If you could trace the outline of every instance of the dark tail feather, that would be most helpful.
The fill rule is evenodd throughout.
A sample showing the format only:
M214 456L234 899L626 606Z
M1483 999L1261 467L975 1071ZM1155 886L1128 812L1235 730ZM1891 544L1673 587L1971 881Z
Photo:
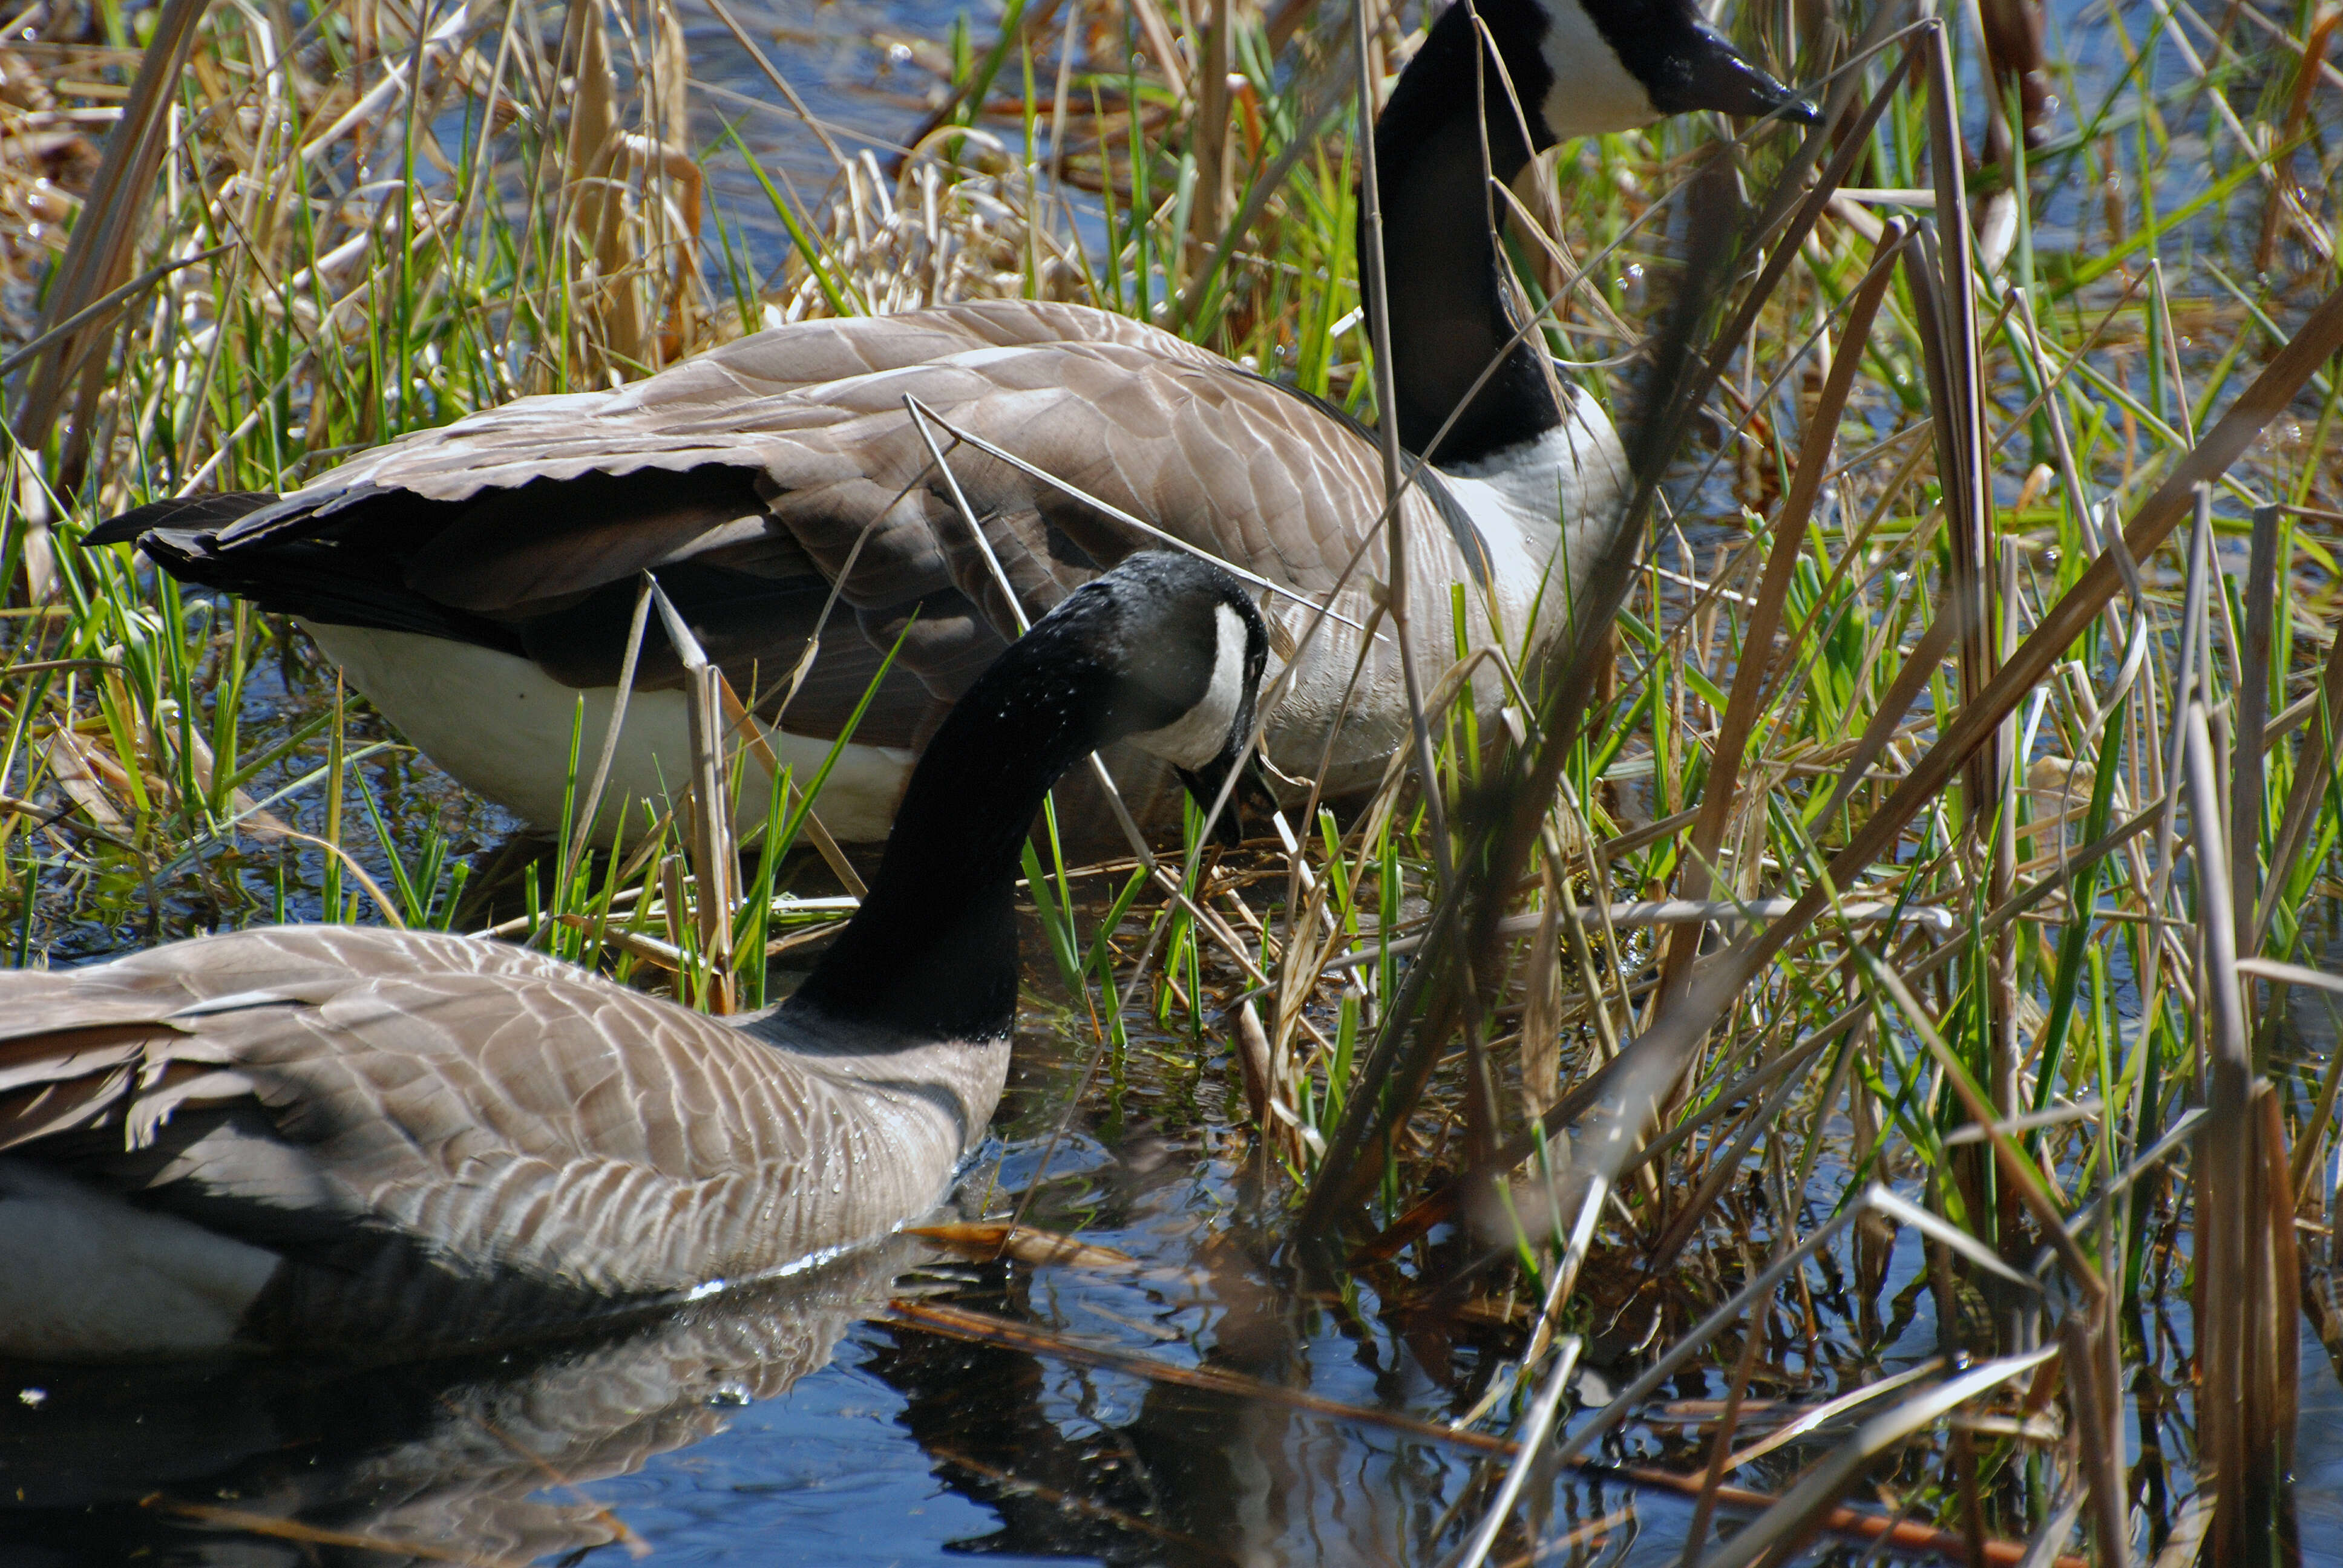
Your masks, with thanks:
M264 610L337 625L373 628L443 638L526 657L525 644L512 627L443 606L405 587L392 564L378 571L353 570L348 552L310 540L275 542L265 551L221 548L213 529L148 528L139 537L140 545L157 567L181 582L240 597Z
M272 492L223 492L155 502L113 518L90 530L81 541L85 548L134 542L151 529L166 528L187 533L215 531L280 499Z
M200 568L217 559L211 548L212 539L210 530L203 528L188 529L155 528L151 522L135 536L143 550L171 575L208 587L225 586L212 582ZM114 521L105 526L112 528Z

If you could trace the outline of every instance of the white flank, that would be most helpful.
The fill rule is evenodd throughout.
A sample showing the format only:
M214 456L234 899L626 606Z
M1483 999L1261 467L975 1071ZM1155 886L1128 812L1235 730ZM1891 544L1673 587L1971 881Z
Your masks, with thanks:
M1628 72L1578 0L1541 0L1549 22L1541 50L1553 79L1542 109L1548 126L1558 138L1620 132L1650 124L1661 117L1643 84Z
M1214 759L1225 745L1242 696L1247 629L1234 609L1224 604L1216 607L1216 648L1212 673L1202 699L1172 724L1131 738L1142 749L1178 766L1195 769Z
M278 1254L227 1238L176 1217L143 1211L121 1200L25 1162L0 1159L0 1353L35 1358L72 1359L195 1353L228 1348L242 1317L278 1265Z
M305 629L406 738L461 782L541 827L552 828L561 818L573 716L581 698L585 706L577 786L581 796L589 784L613 708L616 688L579 690L558 683L529 659L442 638L303 621ZM621 802L629 809L628 831L638 834L645 824L639 802L679 796L692 774L687 708L679 691L634 692L598 816L605 833ZM835 838L851 842L883 839L916 755L909 749L848 744L816 801L816 813ZM777 759L800 782L813 779L831 743L766 729ZM763 821L769 799L761 770L752 763L745 776L736 816L743 830Z

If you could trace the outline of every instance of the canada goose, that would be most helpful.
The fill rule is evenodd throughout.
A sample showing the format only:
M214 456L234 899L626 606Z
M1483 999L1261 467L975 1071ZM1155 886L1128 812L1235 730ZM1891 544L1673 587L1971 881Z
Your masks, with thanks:
M630 387L523 398L365 453L289 495L219 495L141 508L92 531L93 543L138 542L170 573L292 615L404 734L464 783L540 824L559 819L573 709L582 693L588 744L608 723L639 569L654 570L801 779L825 757L890 650L900 649L826 782L818 810L838 839L882 838L911 762L943 710L1017 628L995 569L1034 613L1149 541L1143 534L971 446L950 447L964 431L1291 594L1325 596L1364 538L1367 552L1274 714L1265 749L1286 773L1317 775L1334 796L1373 782L1409 727L1396 643L1379 638L1345 706L1383 558L1382 467L1374 439L1324 406L1145 324L1077 305L1009 300L793 325L742 338ZM1538 147L1696 109L1814 119L1814 111L1703 24L1691 0L1477 0L1495 55L1483 62L1472 5L1445 11L1402 75L1376 127L1401 442L1440 465L1403 502L1420 658L1435 672L1454 657L1449 585L1470 584L1470 638L1518 649L1558 636L1627 477L1623 449L1597 403L1555 380L1535 332L1523 338L1482 173L1510 183ZM654 632L639 669L608 799L657 799L690 757L678 660ZM930 453L935 439L990 547L980 547ZM789 677L818 640L811 675L792 693ZM1489 675L1475 699L1493 709L1503 688ZM1305 612L1270 604L1289 633ZM913 397L948 428L914 420Z
M879 1233L932 1206L983 1132L1003 1085L1018 980L1012 891L1024 835L1051 782L1101 743L1128 738L1216 789L1247 743L1268 635L1240 583L1192 556L1151 551L1079 588L991 664L938 729L910 783L870 892L816 968L779 1009L733 1027L516 947L445 934L325 927L272 928L187 940L75 971L0 973L0 1354L80 1357L204 1352L247 1342L398 1347L498 1337L780 1271Z

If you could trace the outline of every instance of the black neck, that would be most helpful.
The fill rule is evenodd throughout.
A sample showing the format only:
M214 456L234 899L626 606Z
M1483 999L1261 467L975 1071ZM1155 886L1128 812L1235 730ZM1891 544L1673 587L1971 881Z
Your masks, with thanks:
M787 1011L812 1010L830 1019L908 1040L986 1040L1006 1036L1013 1022L1019 978L1013 892L1027 832L1051 784L1116 729L1111 678L1099 666L1054 655L1045 629L1013 644L956 705L922 755L899 809L877 877L845 930L787 1004Z
M1457 0L1438 20L1402 75L1374 130L1402 446L1444 466L1461 466L1543 435L1562 422L1537 333L1507 348L1519 325L1492 226L1492 195L1483 179L1483 132L1489 174L1508 185L1548 138L1541 109L1552 78L1539 50L1546 23L1534 0ZM1493 359L1502 362L1433 452L1427 446ZM1503 55L1503 72L1473 25L1475 9ZM1537 140L1534 147L1522 134L1524 118Z

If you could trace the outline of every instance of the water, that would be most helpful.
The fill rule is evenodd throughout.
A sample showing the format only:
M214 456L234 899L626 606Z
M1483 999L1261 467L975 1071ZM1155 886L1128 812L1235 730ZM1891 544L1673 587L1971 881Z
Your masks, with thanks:
M869 148L885 165L943 98L934 65L955 18L964 15L980 48L996 33L1002 8L993 0L825 0L819 4L749 2L729 6L769 61L849 156ZM687 7L685 29L695 74L694 131L705 146L719 146L723 126L731 121L769 174L792 180L809 197L823 189L836 169L827 150L719 20L709 10ZM763 212L765 238L785 239L769 217L769 203L732 149L716 156L711 189L728 216L754 220Z

